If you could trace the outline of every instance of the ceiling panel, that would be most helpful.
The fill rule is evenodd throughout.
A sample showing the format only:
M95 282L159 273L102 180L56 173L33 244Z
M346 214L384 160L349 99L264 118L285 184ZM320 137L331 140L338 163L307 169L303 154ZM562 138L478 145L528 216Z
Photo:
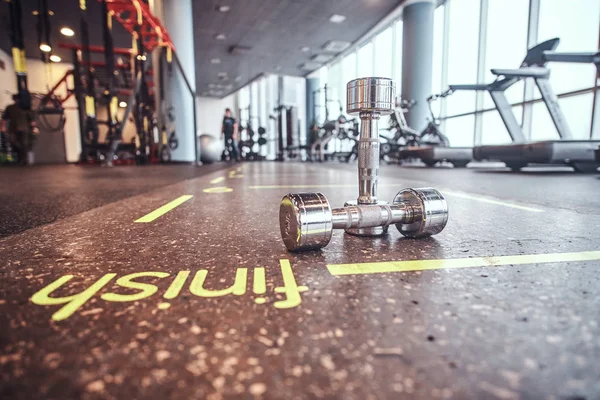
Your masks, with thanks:
M335 40L355 42L400 4L402 0L211 0L194 0L193 6L197 92L209 96L209 84L233 84L233 92L262 73L276 73L302 77L308 73L299 67L317 54L327 53L320 48L328 41ZM252 53L244 55L231 55L228 50L234 45L247 46L252 48ZM344 15L347 19L340 24L330 23L329 18L334 14ZM225 14L217 11L217 5L227 5L232 8ZM216 34L226 34L226 40L215 40ZM227 73L227 80L219 79L218 73ZM210 63L212 58L220 58L221 64ZM304 46L311 48L308 52L301 51Z

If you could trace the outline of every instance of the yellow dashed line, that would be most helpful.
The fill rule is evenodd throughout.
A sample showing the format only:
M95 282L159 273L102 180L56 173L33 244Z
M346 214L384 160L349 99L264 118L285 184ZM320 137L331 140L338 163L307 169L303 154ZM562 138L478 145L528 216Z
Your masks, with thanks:
M347 264L337 264L327 265L329 272L333 275L354 275L417 271L443 269L463 268L493 266L549 263L600 260L600 251L588 251L587 252L559 253L505 256L449 259L416 260Z
M325 188L348 187L357 187L357 184L325 184L321 185L267 185L253 186L249 186L249 189L254 189L258 190L265 189L293 189L316 188Z
M142 217L135 221L137 223L148 223L153 221L175 208L187 201L193 197L193 195L184 195L162 206L148 214Z
M223 176L219 177L218 177L210 181L211 184L216 184L221 182L225 180L225 177L221 177Z
M223 186L219 186L217 187L211 187L203 190L204 193L226 193L231 192L234 190L232 188Z

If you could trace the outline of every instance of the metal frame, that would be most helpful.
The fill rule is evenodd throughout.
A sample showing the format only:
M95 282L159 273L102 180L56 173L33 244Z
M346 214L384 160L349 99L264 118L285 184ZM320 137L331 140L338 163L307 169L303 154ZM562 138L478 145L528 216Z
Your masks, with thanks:
M481 0L480 7L479 27L478 48L478 61L476 82L480 84L484 83L486 67L486 47L488 28L488 20L489 0ZM473 145L478 145L482 143L483 129L483 121L482 114L475 114L474 120ZM475 110L483 109L484 99L484 93L481 91L477 91L475 99ZM503 100L506 102L503 92L502 94ZM495 104L498 104L495 99Z
M451 6L451 1L446 1L444 4L444 17L443 24L444 22L443 32L442 59L442 72L441 83L442 87L448 87L448 71L449 49L449 25ZM440 130L444 131L446 126L445 118L443 119L447 112L447 97L443 97L441 100L440 109Z
M537 44L538 40L538 35L540 0L529 0L529 16L528 21L526 50ZM522 119L522 130L527 140L531 140L531 133L533 118L533 108L532 104L526 104L523 106ZM525 101L533 99L534 93L534 83L527 79L524 86L523 99Z

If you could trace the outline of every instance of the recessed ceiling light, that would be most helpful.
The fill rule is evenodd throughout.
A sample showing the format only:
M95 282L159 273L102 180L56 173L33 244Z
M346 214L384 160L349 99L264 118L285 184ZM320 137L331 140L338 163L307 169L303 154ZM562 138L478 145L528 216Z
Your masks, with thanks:
M219 64L221 63L221 59L219 58L213 58L209 61L213 64Z
M61 57L60 57L56 55L52 55L49 57L50 61L55 62L59 62L61 61Z
M217 40L224 40L226 39L226 35L222 33L216 35L213 37Z
M314 62L312 62L308 61L310 62L305 62L305 63L299 66L299 68L308 71L313 71L321 67L322 65L322 64Z
M127 103L125 101L121 101L120 100L119 107L124 108L126 108L127 107Z
M219 5L221 6L216 6L216 9L220 12L224 13L229 11L231 8L230 6L226 5Z
M36 16L40 14L39 13L37 10L33 10L35 11L32 11L32 15Z
M325 63L331 60L334 56L331 54L317 54L312 57L312 61L320 63Z
M307 46L305 46L301 48L301 50L302 52L306 52L310 51L310 48Z
M47 53L51 51L53 49L49 45L45 43L41 43L39 47L40 50Z
M66 27L62 27L64 28L61 28L60 33L65 36L71 37L74 36L74 31L70 28Z
M333 14L329 19L330 22L335 23L339 23L337 24L344 22L346 18L345 16L337 14Z
M348 42L334 40L330 40L332 41L329 41L323 45L322 49L329 52L338 53L343 51L347 49L351 44Z

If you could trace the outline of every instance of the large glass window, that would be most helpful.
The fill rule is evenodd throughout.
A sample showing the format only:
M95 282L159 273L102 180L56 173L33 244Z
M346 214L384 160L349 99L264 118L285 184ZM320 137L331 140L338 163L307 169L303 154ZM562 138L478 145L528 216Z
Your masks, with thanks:
M432 93L440 93L444 91L442 79L443 69L443 46L444 42L443 38L444 34L444 19L445 7L440 5L434 12L434 25L433 30L434 34L433 39L434 40L433 47L432 83ZM442 101L438 101L432 104L432 108L437 117L441 115L441 105Z
M504 68L511 69L518 68L525 56L527 49L527 38L529 2L522 0L489 0L488 7L485 64L485 74L484 83L489 83L497 77L489 71L493 68ZM511 103L523 102L524 84L522 80L506 91L507 100ZM484 95L484 108L495 107L489 95ZM510 27L507 26L507 21L510 21Z
M256 131L258 123L257 121L259 109L259 98L258 81L254 81L251 85L251 115L249 115L249 121Z
M479 145L483 144L485 145L506 144L511 142L510 136L497 110L485 112L482 115L482 128L481 143L475 143L475 145ZM522 117L522 106L514 106L512 110L518 122Z
M267 102L267 78L261 78L259 82L258 109L256 110L259 121L258 120L259 126L265 127L267 122L269 113Z
M329 120L337 118L340 112L339 109L339 102L344 94L340 92L340 87L342 87L342 62L337 62L329 67L328 76L329 78L327 86L328 88L328 101L326 105L329 113Z
M245 125L248 119L248 115L247 108L250 103L250 88L248 85L240 89L238 97L238 105L240 109L239 112L238 121Z
M572 0L568 2L561 0L540 0L540 5L538 42L557 37L561 39L556 51L562 52L596 52L598 48L598 42L600 18L600 0ZM581 64L549 63L548 66L551 70L550 81L556 93L562 93L594 86L596 69L593 64Z
M396 36L395 41L396 45L395 54L395 70L392 74L393 79L396 81L397 93L400 94L402 93L401 88L402 90L402 66L403 36L403 23L401 19L396 22L395 33Z
M374 41L375 53L374 76L392 78L393 42L392 27L389 27L376 36Z
M362 47L358 51L358 77L367 77L372 76L373 72L373 46L371 41Z
M445 128L444 133L448 138L452 146L473 146L474 116L475 115L468 115L459 117L447 119L445 122Z
M348 55L342 59L342 85L340 89L341 98L339 99L344 110L345 110L346 92L346 85L349 81L358 78L357 69L357 57L356 52L353 52Z
M577 139L585 139L589 138L593 103L593 93L584 93L586 94L576 96L563 98L559 99L559 104L564 114L572 134ZM543 102L533 104L532 140L559 139L558 134L554 125Z
M344 84L353 79L355 79L358 77L357 72L357 68L356 52L352 52L342 59L342 70L343 82Z
M596 0L574 0L568 3L558 0L541 0L538 31L538 43L556 37L560 38L560 43L555 51L562 52L596 52L598 47L598 36L600 21L600 2ZM547 66L551 69L550 82L554 91L558 94L589 88L595 86L596 70L594 64L579 64L550 62ZM560 99L559 102L574 138L588 138L590 134L590 127L592 115L593 96L590 92L582 95ZM543 103L538 103L533 106L532 133L532 139L541 139L558 138L557 134L550 117ZM536 87L534 96L539 99L540 95Z
M448 84L471 84L477 81L478 46L480 0L450 0L449 4L450 8L448 61ZM452 115L474 111L476 106L475 99L475 93L471 91L459 91L447 98L447 114Z

